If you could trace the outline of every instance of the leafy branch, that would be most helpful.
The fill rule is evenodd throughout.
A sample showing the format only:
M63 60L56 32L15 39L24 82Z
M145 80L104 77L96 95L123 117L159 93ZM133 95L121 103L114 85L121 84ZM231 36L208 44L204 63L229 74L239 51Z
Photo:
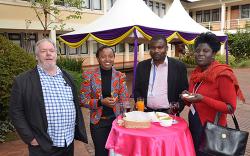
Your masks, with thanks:
M30 0L31 4L31 7L34 11L36 15L36 16L43 28L43 35L46 36L48 32L47 32L49 28L51 28L54 23L54 28L52 29L58 29L59 27L62 31L66 24L64 22L72 19L81 19L82 12L81 11L83 7L84 1L85 0L34 0ZM63 8L69 8L69 7L74 11L69 11L73 13L68 14L70 15L64 16L62 15ZM59 5L63 5L63 7L60 7ZM54 5L55 4L56 4L58 5Z

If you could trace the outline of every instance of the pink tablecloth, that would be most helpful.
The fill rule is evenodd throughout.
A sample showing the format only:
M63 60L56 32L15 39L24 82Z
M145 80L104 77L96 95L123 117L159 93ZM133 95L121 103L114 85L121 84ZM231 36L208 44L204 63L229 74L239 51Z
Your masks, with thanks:
M116 119L113 123L112 128L106 143L106 149L113 149L116 154L120 154L123 156L195 156L195 153L191 135L185 120L177 116L178 123L173 125L169 127L163 127L158 124L160 123L152 123L151 128L143 129L128 129L117 125Z

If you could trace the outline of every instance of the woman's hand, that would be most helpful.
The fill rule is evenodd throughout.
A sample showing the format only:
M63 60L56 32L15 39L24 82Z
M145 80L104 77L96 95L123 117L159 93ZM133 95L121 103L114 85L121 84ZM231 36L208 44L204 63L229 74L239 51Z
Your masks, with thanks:
M186 101L193 103L201 101L203 98L204 97L200 94L192 94L188 97L184 97Z
M111 97L107 97L101 100L102 105L104 105L110 108L113 108L115 104L116 100L115 98Z
M204 97L200 94L191 93L186 90L184 90L181 95L181 99L189 102L192 103L198 102L202 100L203 98Z

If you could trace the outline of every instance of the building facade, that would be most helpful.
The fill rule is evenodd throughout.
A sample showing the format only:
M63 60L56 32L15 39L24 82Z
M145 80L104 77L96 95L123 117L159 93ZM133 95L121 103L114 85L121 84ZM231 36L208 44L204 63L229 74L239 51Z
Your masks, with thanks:
M245 29L250 26L250 4L249 0L203 0L190 3L186 0L182 0L183 5L192 18L210 30L215 31L224 31L235 32L239 29ZM0 33L9 39L25 49L29 52L34 52L35 41L43 37L43 28L31 6L30 0L0 0ZM95 20L105 14L114 4L116 0L86 0L81 11L83 15L81 19L67 21L63 31L52 26L49 30L50 37L56 41L57 36L77 29ZM97 48L101 46L100 44L94 41L88 41L80 47L75 49L70 48L66 45L57 41L58 49L58 53L63 56L76 57L84 60L84 64L86 67L96 65L97 63L95 55ZM116 52L116 62L117 66L124 68L132 66L133 58L133 44L121 43L113 47ZM160 17L164 16L171 4L173 0L144 0L150 9ZM71 13L74 8L70 7L62 0L61 2L52 4L60 9L63 16ZM139 61L144 59L149 58L148 44L141 44L139 47ZM169 45L168 56L174 56L174 46ZM53 21L53 17L48 17L52 19Z
M202 0L204 1L199 1L191 3L188 4L187 7L189 11L190 16L198 22L210 30L215 31L221 31L234 33L238 30L247 29L250 25L250 1L248 0Z

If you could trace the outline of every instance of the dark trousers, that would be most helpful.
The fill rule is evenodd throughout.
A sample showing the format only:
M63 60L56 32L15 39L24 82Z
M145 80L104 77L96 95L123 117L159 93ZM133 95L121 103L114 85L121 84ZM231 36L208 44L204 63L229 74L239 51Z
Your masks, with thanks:
M197 156L210 156L210 155L203 153L199 151L199 146L201 142L202 135L203 129L203 127L198 114L199 113L195 112L194 116L191 111L190 110L188 115L189 123L189 127L192 137L195 149L196 155Z
M112 123L115 118L110 118L112 119L101 119L98 124L90 124L90 127L91 135L95 148L95 156L108 156L109 152L106 148L105 150L105 145L109 134L111 130L112 124Z
M74 156L74 142L73 142L67 147L54 147L54 145L50 151L46 151L42 150L40 146L33 146L29 145L28 147L29 151L29 156Z

